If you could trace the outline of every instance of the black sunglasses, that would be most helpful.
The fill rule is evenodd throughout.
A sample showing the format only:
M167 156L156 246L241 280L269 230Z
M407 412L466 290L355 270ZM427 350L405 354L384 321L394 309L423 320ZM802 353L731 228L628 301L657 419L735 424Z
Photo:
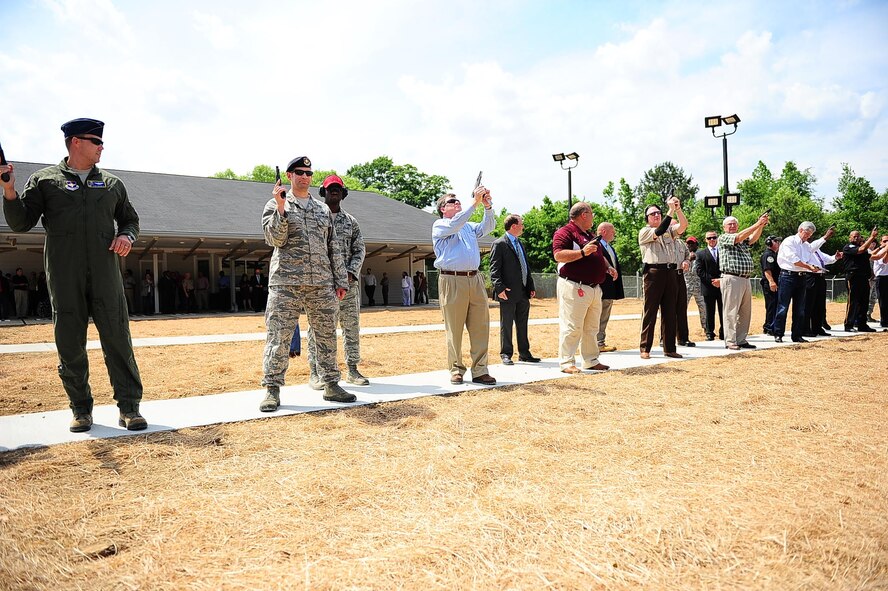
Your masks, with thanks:
M450 198L445 201L445 204L455 204L453 203L459 204L460 202L460 200L455 198Z
M706 240L717 240L717 236L715 237L706 237Z
M83 141L88 141L92 143L97 146L102 146L104 142L101 138L91 137L73 136Z
M297 170L293 170L291 171L287 171L297 176L305 176L312 177L313 175L313 171Z

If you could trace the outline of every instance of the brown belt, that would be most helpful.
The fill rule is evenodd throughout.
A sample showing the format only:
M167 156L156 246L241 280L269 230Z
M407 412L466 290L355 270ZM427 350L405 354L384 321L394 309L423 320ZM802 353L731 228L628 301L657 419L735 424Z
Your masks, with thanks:
M448 271L442 270L439 272L443 275L462 276L473 277L479 272L475 270L471 271Z

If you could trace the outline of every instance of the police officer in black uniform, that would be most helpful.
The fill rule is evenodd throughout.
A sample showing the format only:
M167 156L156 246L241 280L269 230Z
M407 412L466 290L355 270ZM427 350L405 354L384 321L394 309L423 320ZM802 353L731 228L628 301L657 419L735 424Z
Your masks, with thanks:
M93 399L88 379L89 371L86 343L87 324L91 315L99 333L104 358L120 413L119 425L130 430L144 430L148 424L138 411L143 389L132 348L127 309L118 257L128 255L139 232L139 217L129 200L125 186L119 178L97 167L103 150L103 122L92 119L75 119L62 125L68 156L57 165L38 170L28 179L20 196L15 190L14 165L0 166L0 173L9 173L9 180L0 182L3 192L3 209L7 223L14 232L28 232L41 218L46 233L44 257L59 362L58 370L74 416L70 426L72 432L88 431L92 425Z
M760 262L762 273L761 284L765 302L766 314L763 329L765 334L772 335L773 331L772 324L776 314L779 277L781 270L777 262L777 252L782 241L779 236L769 235L766 240L766 248L761 255Z

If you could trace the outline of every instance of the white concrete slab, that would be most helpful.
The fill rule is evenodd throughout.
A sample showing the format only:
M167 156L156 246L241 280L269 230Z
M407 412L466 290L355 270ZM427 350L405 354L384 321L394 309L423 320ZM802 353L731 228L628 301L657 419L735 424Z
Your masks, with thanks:
M285 416L302 413L462 392L468 390L490 388L468 382L461 386L450 385L447 370L373 378L370 386L360 387L341 382L343 387L358 397L357 404L340 404L323 401L321 392L312 390L306 385L287 386L281 389L282 406L277 413L262 413L257 408L264 395L263 389L167 400L142 401L141 409L149 424L147 431L131 432L117 426L117 408L112 405L95 406L93 414L95 423L91 431L84 433L70 433L67 428L72 415L69 410L13 415L0 417L0 452L65 443L133 435L257 419ZM651 360L640 359L637 349L602 354L601 361L616 370L711 357L740 354L796 345L787 338L785 343L775 343L772 337L756 334L748 339L759 348L732 351L725 348L723 341L700 342L694 348L680 347L679 352L686 356L682 359L665 358L660 349L654 349ZM490 365L490 373L499 380L495 388L546 380L574 377L561 372L556 359L548 359L536 364L516 362L514 366ZM815 341L860 334L834 330L833 336L809 339Z

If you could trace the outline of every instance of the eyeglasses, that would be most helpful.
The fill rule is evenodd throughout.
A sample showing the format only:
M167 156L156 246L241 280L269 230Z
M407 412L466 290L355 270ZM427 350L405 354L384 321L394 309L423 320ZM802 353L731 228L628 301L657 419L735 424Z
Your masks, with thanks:
M663 214L659 211L655 211L647 214L645 214L649 217L650 216L659 216Z
M297 170L293 170L291 171L287 171L297 176L305 176L312 177L313 175L313 171Z
M445 204L460 204L460 200L455 198L450 198L445 201Z
M706 240L717 240L717 236L712 236L714 237L706 237Z
M104 142L103 141L102 139L94 137L90 137L74 136L76 138L83 141L88 141L92 143L97 146L102 146Z

